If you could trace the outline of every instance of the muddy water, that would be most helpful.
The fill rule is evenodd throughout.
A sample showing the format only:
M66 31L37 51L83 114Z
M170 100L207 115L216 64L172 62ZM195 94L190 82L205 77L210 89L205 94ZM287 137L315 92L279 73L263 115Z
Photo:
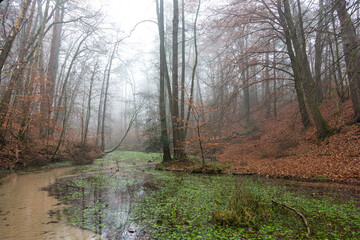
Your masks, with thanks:
M55 216L49 216L49 211L59 211L64 207L59 201L54 198L49 196L47 191L43 191L40 189L53 183L56 177L63 175L72 168L61 168L42 173L23 175L11 174L6 179L8 182L0 187L0 239L20 239L24 240L41 239L97 239L94 233L67 225L64 220L58 220Z

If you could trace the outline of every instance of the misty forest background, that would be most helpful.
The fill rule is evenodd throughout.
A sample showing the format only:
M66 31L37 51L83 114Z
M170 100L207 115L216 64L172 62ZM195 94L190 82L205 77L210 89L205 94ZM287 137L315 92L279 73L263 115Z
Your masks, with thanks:
M225 147L233 136L242 135L260 128L259 119L279 119L279 111L289 105L297 112L291 123L298 124L302 129L315 128L317 139L324 139L337 132L339 125L329 123L323 112L323 108L328 102L335 103L337 116L341 119L345 102L351 105L351 120L343 124L360 123L360 77L359 28L360 10L358 1L332 0L230 0L226 1L196 0L169 1L157 0L152 3L153 19L144 19L125 31L121 27L123 23L113 23L106 15L101 7L87 0L5 0L0 2L0 51L0 168L10 168L45 164L74 158L78 164L89 162L103 153L119 148L152 152L163 152L163 161L178 160L183 161L193 154L204 160L217 154ZM151 42L152 49L148 55L140 51L128 53L138 47L127 42L143 27L154 28L152 35L142 35L144 42Z

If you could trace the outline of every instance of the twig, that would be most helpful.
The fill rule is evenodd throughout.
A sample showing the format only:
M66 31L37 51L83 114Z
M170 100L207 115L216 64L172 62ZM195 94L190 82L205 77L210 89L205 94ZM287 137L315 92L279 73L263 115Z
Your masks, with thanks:
M303 221L307 229L307 234L310 235L311 233L308 223L304 215L298 211L294 208L285 204L277 202L278 201L272 200L273 203L283 206L293 211L302 218Z

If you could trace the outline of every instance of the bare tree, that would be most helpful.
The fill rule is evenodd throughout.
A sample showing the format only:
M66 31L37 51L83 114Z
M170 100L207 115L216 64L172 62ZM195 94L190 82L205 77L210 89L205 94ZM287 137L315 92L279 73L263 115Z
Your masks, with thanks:
M14 25L11 30L8 36L6 41L3 46L2 49L0 56L0 83L1 81L1 76L4 65L12 47L14 41L16 37L19 32L25 16L29 6L31 2L31 0L24 0L22 7Z
M350 85L351 97L354 113L354 122L360 122L360 76L359 72L360 64L359 41L358 37L356 35L356 31L353 23L347 11L346 2L345 0L335 0L334 2L335 6L341 26L341 33L345 58L347 69L347 73L349 80Z
M160 86L159 103L160 117L161 135L160 139L163 150L163 161L166 162L171 160L171 155L169 146L170 142L168 138L167 124L166 117L166 110L165 87L165 77L167 71L166 67L165 44L164 21L164 5L163 0L160 0L160 4L156 0L157 7L158 27L159 31L160 45Z

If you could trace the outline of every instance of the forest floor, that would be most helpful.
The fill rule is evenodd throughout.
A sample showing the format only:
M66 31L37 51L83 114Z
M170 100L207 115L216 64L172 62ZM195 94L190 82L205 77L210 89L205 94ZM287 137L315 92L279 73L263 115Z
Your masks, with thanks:
M360 125L351 124L353 114L351 103L349 100L338 106L336 101L330 100L322 104L321 109L324 116L329 122L330 126L334 129L334 134L323 140L318 139L314 125L304 130L301 123L299 112L295 101L280 108L276 119L272 116L267 118L262 114L253 114L254 128L246 129L233 125L231 129L239 129L239 131L230 133L232 137L227 139L224 143L223 150L216 156L218 161L229 168L228 170L235 174L256 174L271 177L275 177L317 181L330 181L360 183ZM179 165L164 167L168 170L178 170ZM188 170L193 167L189 166L181 169Z

